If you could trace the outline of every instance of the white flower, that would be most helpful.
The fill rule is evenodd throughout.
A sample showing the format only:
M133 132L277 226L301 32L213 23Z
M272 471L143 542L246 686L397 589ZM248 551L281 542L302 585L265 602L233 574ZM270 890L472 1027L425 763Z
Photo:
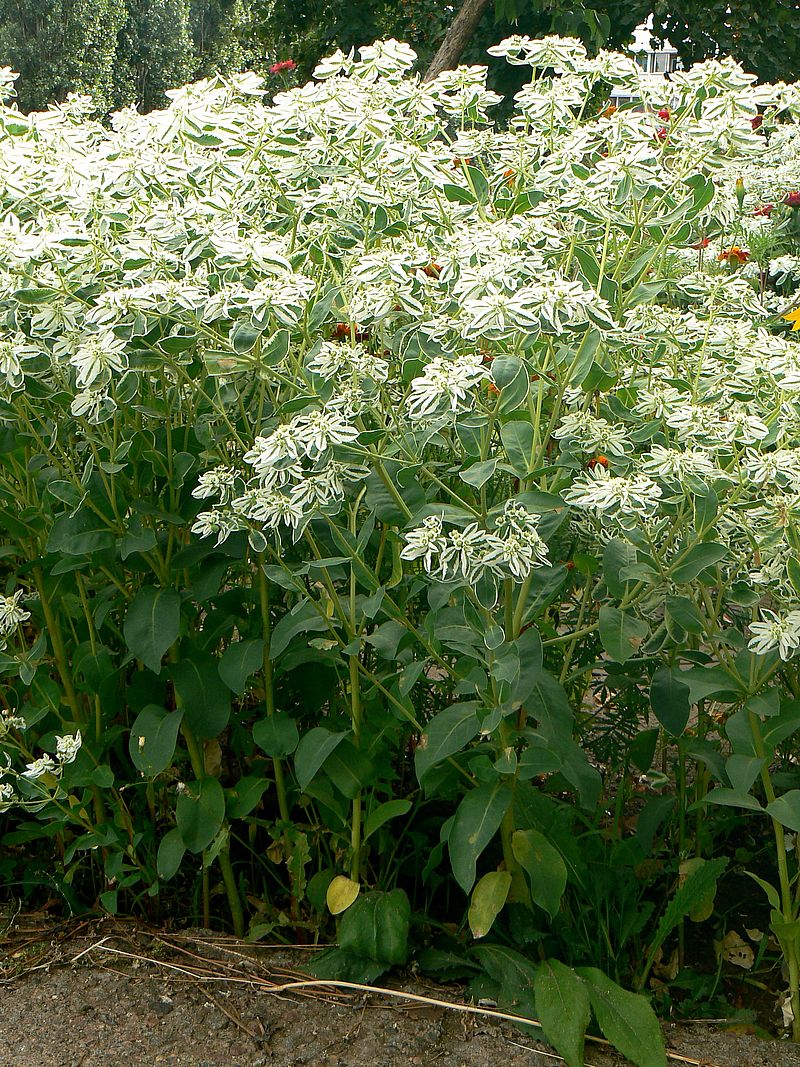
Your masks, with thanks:
M404 534L405 545L400 554L401 559L408 560L422 559L425 570L430 572L438 567L440 558L446 547L446 539L443 534L443 525L442 518L437 515L426 516L420 526L409 531Z
M23 622L30 618L30 613L22 607L22 601L25 595L23 590L19 590L7 597L0 595L0 635L5 635L14 631Z
M411 419L424 419L449 413L453 414L470 406L468 396L471 390L480 382L489 378L489 373L482 363L482 357L478 352L462 355L452 360L436 356L425 368L423 374L412 381L410 394L407 401L408 412Z
M750 623L751 638L748 644L750 650L760 655L777 649L781 658L786 661L793 658L800 644L800 610L794 610L780 616L766 609L763 614L768 617L766 621Z
M241 517L228 509L221 508L199 513L190 531L201 537L216 536L216 544L220 545L233 533L247 528L246 524Z
M232 507L236 513L252 521L274 529L282 523L296 530L304 516L303 508L293 497L282 493L263 488L254 488L232 501Z
M654 445L649 454L644 455L641 462L641 469L648 475L682 482L688 477L710 478L721 477L722 473L714 463L713 456L699 449L670 449L660 445Z
M22 773L22 777L34 780L49 774L54 774L57 770L55 762L51 756L46 755L32 762L26 764L26 768Z
M13 804L16 799L16 793L11 783L0 783L0 811L4 810Z
M243 457L244 462L253 467L255 475L261 479L269 477L274 467L281 463L297 460L301 453L301 448L296 431L291 424L280 425L269 437L256 436L253 446Z
M575 440L583 452L600 452L623 457L630 448L630 442L626 432L622 427L613 425L603 418L596 416L591 411L576 411L564 416L559 427L552 434L557 439Z
M76 382L79 389L86 389L92 386L99 386L107 384L111 376L111 372L120 372L127 367L127 360L124 354L125 342L108 330L92 335L86 336L69 360L71 364L76 370Z
M582 473L563 495L566 502L574 507L592 512L601 517L617 520L623 525L652 517L657 511L662 494L660 487L649 478L640 474L629 478L613 476L599 463L593 470Z
M233 467L219 466L201 474L197 485L192 492L192 496L196 499L205 499L216 496L220 504L229 503L235 487L237 472Z
M337 445L349 444L356 440L359 434L358 428L350 424L337 412L323 409L314 411L306 415L299 415L292 421L292 427L299 445L310 459L315 459L323 455Z
M77 756L82 744L82 739L80 731L77 731L75 735L68 735L56 736L56 759L62 764L68 764L73 762Z

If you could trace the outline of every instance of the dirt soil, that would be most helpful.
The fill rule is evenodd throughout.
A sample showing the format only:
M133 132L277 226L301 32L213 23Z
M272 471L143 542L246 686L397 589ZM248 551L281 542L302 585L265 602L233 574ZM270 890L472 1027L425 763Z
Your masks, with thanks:
M373 993L319 988L276 992L273 987L303 978L300 971L307 952L249 945L203 931L163 934L111 921L37 929L22 922L0 944L0 1067L377 1067L542 1067L564 1063L549 1047L510 1024L485 1016ZM671 1063L707 1067L800 1067L800 1047L719 1030L711 1025L666 1024L665 1035ZM393 990L464 1004L459 989L415 981L388 981ZM589 1042L585 1060L595 1067L621 1067L626 1061Z

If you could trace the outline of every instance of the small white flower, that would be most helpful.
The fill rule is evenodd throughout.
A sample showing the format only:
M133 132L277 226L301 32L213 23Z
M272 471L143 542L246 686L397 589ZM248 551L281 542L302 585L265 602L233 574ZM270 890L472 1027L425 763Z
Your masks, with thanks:
M660 487L648 477L639 474L629 478L613 476L599 463L593 470L581 474L563 495L566 502L574 507L592 512L599 516L617 520L623 525L652 517L656 513L662 494Z
M800 645L800 610L793 610L782 616L770 611L766 610L762 613L769 618L764 621L750 623L751 639L748 645L749 649L757 654L762 655L770 651L777 649L781 658L785 661L792 659Z
M22 777L34 780L42 777L48 774L52 774L56 772L56 764L51 756L46 755L32 762L26 764L26 768L22 773Z
M480 382L489 378L489 373L482 363L482 356L477 352L460 356L453 360L435 356L425 368L423 374L412 381L410 394L407 403L409 415L412 419L424 419L447 413L453 414L470 406L468 397L471 390Z
M436 514L425 518L420 526L409 531L404 535L405 545L400 554L401 559L412 561L421 557L425 571L431 572L438 564L439 559L446 546L446 540L443 534L443 525L442 518Z
M30 613L22 607L22 600L25 594L23 590L19 590L7 597L0 595L0 635L5 635L13 632L23 622L30 618Z
M199 477L197 486L192 490L192 496L196 499L205 499L216 496L220 504L229 502L234 491L237 472L233 467L219 466L203 473Z
M127 366L127 360L124 354L125 342L117 337L109 330L85 337L70 359L70 363L76 370L76 382L79 389L83 390L93 386L99 386L107 384L111 376L111 372L122 372Z
M75 735L68 735L56 736L56 759L63 764L68 764L73 762L77 756L82 744L82 739L80 731L77 731Z

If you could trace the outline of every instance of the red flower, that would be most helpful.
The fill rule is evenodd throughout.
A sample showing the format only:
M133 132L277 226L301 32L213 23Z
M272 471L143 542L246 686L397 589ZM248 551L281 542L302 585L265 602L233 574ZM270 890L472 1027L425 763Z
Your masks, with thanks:
M763 115L759 114L751 118L750 123L753 130L758 130L762 125L764 120Z
M660 109L657 113L658 118L665 122L671 121L671 116L670 110L665 107Z
M698 250L702 250L709 246L711 240L707 237L702 237L695 243L691 247Z
M668 135L668 131L666 127L662 126L656 132L655 137L660 141L666 141Z
M288 60L281 61L274 64L269 67L269 74L278 74L287 71L295 70L297 65L295 61L291 59L286 59Z
M800 207L800 191L791 191L784 199L782 203L793 208Z
M730 265L742 265L748 261L750 254L748 251L734 244L731 248L722 252L718 256L719 262L726 262Z
M767 203L756 208L753 212L754 216L769 217L774 209L775 205L772 203Z

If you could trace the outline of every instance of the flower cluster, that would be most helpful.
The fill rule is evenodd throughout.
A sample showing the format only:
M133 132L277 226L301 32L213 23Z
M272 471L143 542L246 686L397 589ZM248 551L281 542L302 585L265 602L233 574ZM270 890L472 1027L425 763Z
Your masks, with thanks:
M441 582L460 580L473 584L486 574L512 578L519 583L527 578L534 568L549 565L547 547L536 529L536 516L514 499L507 501L493 531L486 531L475 521L462 528L453 528L446 531L443 518L436 514L427 516L419 526L405 533L401 558L409 561L420 560L427 574Z

